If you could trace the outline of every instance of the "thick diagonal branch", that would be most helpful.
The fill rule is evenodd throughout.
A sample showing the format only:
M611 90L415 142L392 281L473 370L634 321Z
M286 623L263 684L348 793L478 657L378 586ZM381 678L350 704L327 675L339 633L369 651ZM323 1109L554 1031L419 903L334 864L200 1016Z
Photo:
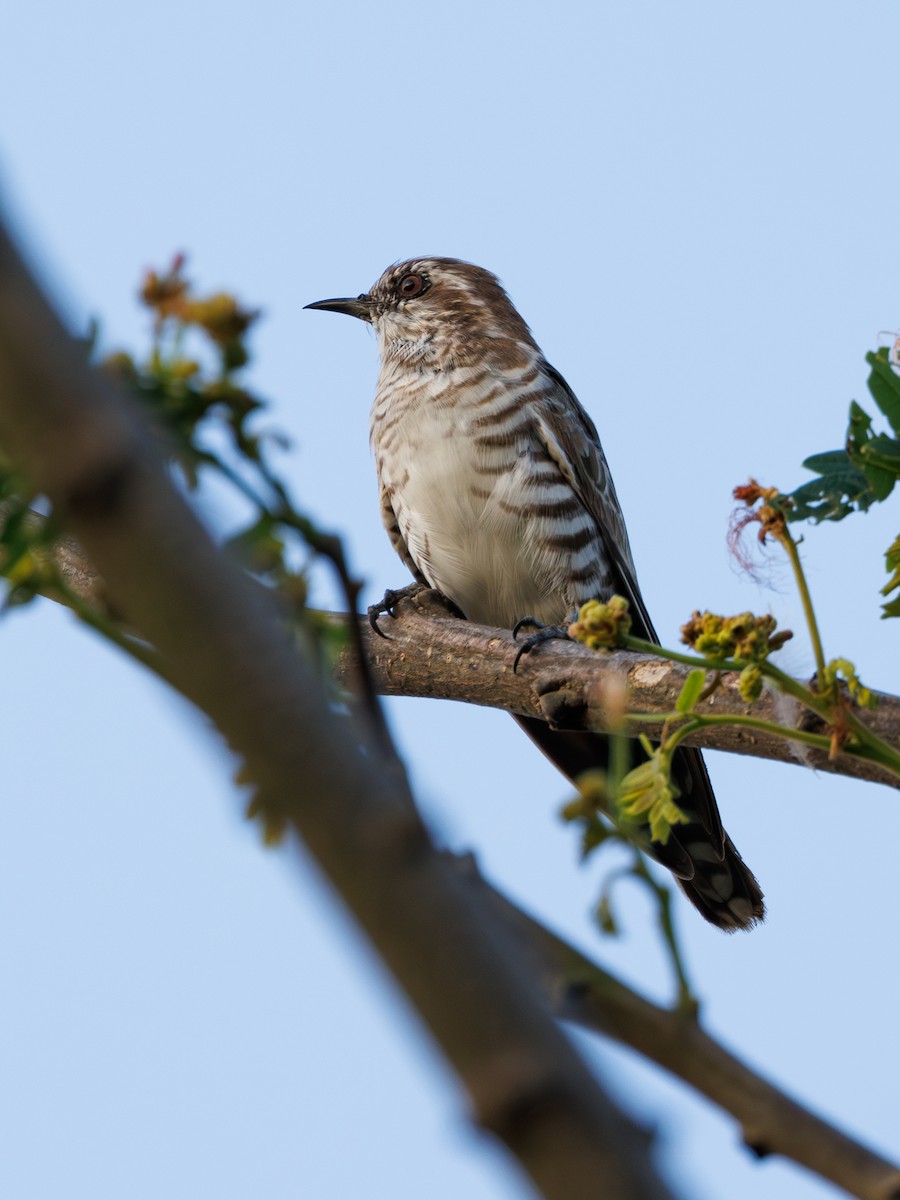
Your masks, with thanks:
M164 658L167 677L215 722L254 780L268 820L285 820L306 843L413 1003L467 1088L479 1123L505 1141L544 1196L593 1198L602 1179L605 1195L622 1199L670 1196L651 1166L647 1136L616 1109L554 1023L535 985L512 952L501 924L486 911L431 844L401 773L362 745L358 729L334 710L319 679L292 645L267 599L218 551L166 476L155 446L131 401L88 368L80 348L65 334L4 233L0 229L0 445L37 490L50 498L54 511L100 573L116 610Z

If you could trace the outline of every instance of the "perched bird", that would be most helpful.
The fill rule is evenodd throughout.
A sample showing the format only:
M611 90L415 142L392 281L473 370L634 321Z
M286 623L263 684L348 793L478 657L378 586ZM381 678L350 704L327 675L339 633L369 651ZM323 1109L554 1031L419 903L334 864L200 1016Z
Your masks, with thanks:
M349 314L372 324L378 338L382 365L371 415L371 436L380 484L382 517L394 547L418 581L440 591L471 621L509 629L526 616L557 625L587 600L619 593L630 601L634 634L657 642L638 585L624 520L595 426L561 375L549 364L497 278L484 268L451 258L421 258L390 267L368 292L353 298L323 300L306 307ZM703 759L695 748L676 752L673 774L688 823L674 827L666 845L650 843L655 857L673 872L686 895L707 920L726 931L752 926L763 914L762 892L724 831ZM570 779L608 761L607 739L597 734L555 731L539 719L516 717L536 743Z

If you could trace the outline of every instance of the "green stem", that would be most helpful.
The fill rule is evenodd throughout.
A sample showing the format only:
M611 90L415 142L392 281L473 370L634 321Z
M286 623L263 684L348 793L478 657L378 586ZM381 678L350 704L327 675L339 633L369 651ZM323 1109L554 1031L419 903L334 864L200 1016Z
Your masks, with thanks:
M648 885L657 898L659 926L667 949L677 986L678 996L676 1010L696 1018L698 1006L696 998L690 985L684 961L675 931L671 908L671 894L668 888L658 882L650 870L643 854L637 852L632 873Z
M710 671L739 672L751 664L742 660L708 658L667 649L649 641L629 635L621 637L621 647L685 665ZM763 675L777 685L780 691L792 697L822 720L830 723L833 719L831 702L808 688L766 660L758 664Z
M732 726L748 728L779 738L802 742L820 750L829 751L832 740L827 736L780 725L763 719L735 714L725 714L705 715L697 714L691 716L685 725L680 727L666 739L667 748L676 746L688 736L699 729L708 726ZM628 722L639 722L654 723L660 720L671 720L684 719L684 714L628 713L623 719ZM844 751L852 756L854 750L850 748Z
M620 647L656 657L662 657L674 662L693 667L699 667L709 670L733 671L742 669L734 660L706 658L683 652L670 650L650 641L630 635L622 635L620 639Z
M805 618L813 647L817 672L817 687L820 692L824 692L826 686L825 659L818 625L815 615L812 600L800 558L797 544L786 530L778 539L789 557L803 607Z
M858 747L842 748L842 752L877 763L895 774L900 775L900 754L893 746L871 730L857 717L852 713L847 713L846 718L847 729L860 743Z
M843 716L847 729L857 741L858 745L842 747L841 753L879 765L900 778L900 752L873 731L851 711ZM784 694L788 695L828 725L835 725L835 701L827 694L816 693L766 660L758 664L764 676ZM808 744L830 753L832 740L828 737L780 725L757 718L726 714L711 716L697 714L696 719L708 724L739 725ZM627 635L621 639L624 648L662 658L691 667L698 667L706 670L739 671L749 664L740 660L714 659L669 650L646 640ZM653 721L671 719L664 714L628 714L628 719ZM680 741L687 735L683 727L671 736ZM691 726L692 733L700 726Z
M830 737L784 726L758 718L734 714L701 715L697 714L667 738L666 747L673 748L702 727L733 726L752 729L759 732L809 745L827 753L831 753L832 741ZM900 779L900 753L854 718L849 717L848 726L855 737L857 725L864 736L860 738L861 745L842 745L840 752L848 757L877 764ZM644 719L642 715L630 715L625 719ZM659 720L659 715L652 715L652 719Z

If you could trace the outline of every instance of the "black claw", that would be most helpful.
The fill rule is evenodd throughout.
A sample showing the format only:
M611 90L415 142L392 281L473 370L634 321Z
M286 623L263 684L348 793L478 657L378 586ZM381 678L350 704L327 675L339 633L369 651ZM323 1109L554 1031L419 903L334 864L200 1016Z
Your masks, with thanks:
M518 621L512 631L514 641L520 630L526 626L536 627L536 632L526 639L518 650L513 663L513 673L515 674L521 658L532 651L535 647L545 642L553 640L569 640L568 625L544 625L533 617L526 617Z
M379 616L383 615L383 610L372 612L377 606L372 605L368 611L368 616L371 629L380 637L386 640L391 640L388 634L382 631L378 623Z
M414 583L398 590L387 589L381 601L369 606L367 612L370 625L374 632L387 640L392 640L389 635L381 630L378 623L380 617L385 614L396 619L396 607L403 599L410 599L424 592L436 598L447 610L450 615L465 620L465 615L453 601L439 592L421 583Z
M516 623L512 630L512 634L513 640L516 640L521 629L527 626L534 627L537 629L544 629L544 625L532 616L525 616Z
M369 606L367 612L370 625L375 633L386 640L391 640L389 636L380 629L378 621L381 616L386 614L394 618L396 606L403 593L392 589L387 589L381 601Z

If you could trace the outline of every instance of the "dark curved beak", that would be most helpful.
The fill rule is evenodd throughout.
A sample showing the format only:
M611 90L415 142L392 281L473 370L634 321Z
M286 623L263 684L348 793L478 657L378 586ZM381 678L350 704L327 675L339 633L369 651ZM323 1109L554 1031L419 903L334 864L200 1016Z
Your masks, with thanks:
M354 298L338 298L322 300L307 305L303 308L341 313L353 316L368 322L372 319L372 309L373 301L366 293Z

